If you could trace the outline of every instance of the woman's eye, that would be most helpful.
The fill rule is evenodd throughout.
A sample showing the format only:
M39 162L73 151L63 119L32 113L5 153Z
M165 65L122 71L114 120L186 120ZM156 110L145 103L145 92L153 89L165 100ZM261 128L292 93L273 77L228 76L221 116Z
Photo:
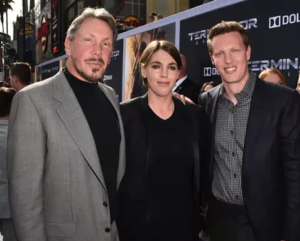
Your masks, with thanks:
M152 65L153 70L154 69L157 69L161 67L158 65Z

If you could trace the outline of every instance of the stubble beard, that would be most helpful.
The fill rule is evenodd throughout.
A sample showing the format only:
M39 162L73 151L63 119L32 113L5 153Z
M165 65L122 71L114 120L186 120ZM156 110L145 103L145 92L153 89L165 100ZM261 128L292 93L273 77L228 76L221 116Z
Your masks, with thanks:
M95 77L91 75L88 75L87 73L80 69L79 68L76 63L76 58L72 56L72 61L74 68L76 71L82 78L91 83L99 83L97 82L101 81L101 77ZM100 68L93 68L92 71L94 73L98 73L96 72L100 71Z

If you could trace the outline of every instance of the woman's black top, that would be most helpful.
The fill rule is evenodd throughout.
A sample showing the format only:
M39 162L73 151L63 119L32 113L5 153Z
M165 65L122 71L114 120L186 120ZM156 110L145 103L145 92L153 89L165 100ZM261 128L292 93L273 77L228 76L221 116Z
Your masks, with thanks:
M137 235L138 240L181 240L187 241L192 239L193 197L193 152L192 147L189 142L185 142L188 138L188 133L185 128L184 123L178 114L176 107L170 119L164 120L157 116L149 107L146 115L149 134L153 141L150 156L148 171L148 177L146 190L145 205L147 206L145 214L147 217L143 226L138 230Z
M199 193L200 171L199 157L200 148L199 127L191 123L201 123L196 119L200 111L200 107L195 106L184 107L182 103L176 100L173 115L165 120L157 116L148 105L146 96L121 104L121 111L124 125L126 140L126 171L120 186L120 212L117 222L120 237L120 241L161 241L195 241L199 230Z

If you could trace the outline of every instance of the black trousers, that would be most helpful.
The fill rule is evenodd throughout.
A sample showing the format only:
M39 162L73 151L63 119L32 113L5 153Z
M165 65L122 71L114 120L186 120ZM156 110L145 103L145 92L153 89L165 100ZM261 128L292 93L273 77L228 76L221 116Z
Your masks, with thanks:
M257 241L254 234L248 218L247 211L246 213L245 207L237 205L229 204L219 201L212 197L207 215L207 219L208 229L210 237L210 241Z
M16 241L16 239L13 226L11 219L0 219L0 232L3 237L3 241Z

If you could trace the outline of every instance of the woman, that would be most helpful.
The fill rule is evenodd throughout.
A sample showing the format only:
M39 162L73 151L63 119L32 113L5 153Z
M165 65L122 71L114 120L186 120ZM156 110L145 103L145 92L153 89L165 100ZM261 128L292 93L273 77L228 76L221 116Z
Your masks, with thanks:
M117 223L121 241L192 241L197 240L200 227L200 163L205 157L204 151L209 149L205 146L210 142L206 140L208 126L204 110L198 106L183 103L177 99L172 97L172 90L178 78L179 72L182 65L179 52L174 45L166 41L153 41L146 48L142 54L140 61L140 65L143 81L148 90L147 94L141 97L126 101L121 104L121 111L124 125L126 140L126 153L127 165L125 174L120 187L120 215Z
M284 76L279 70L274 68L270 68L265 70L260 73L259 78L266 81L271 82L282 85L287 86L286 80Z

